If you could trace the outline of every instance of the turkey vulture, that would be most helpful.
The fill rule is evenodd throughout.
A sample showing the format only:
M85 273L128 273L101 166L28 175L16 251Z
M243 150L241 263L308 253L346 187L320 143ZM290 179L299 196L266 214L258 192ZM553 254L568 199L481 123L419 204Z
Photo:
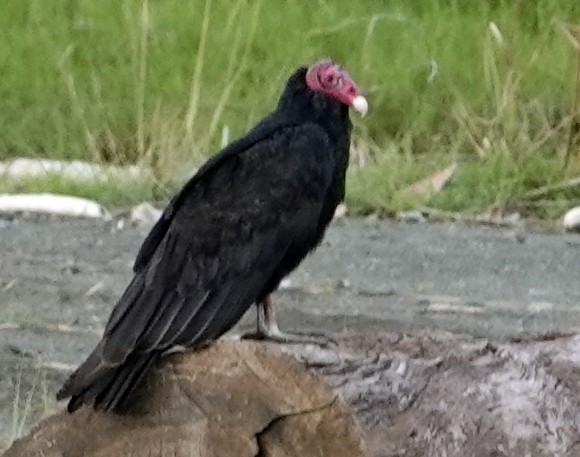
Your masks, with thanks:
M111 313L102 339L87 359L68 379L57 395L58 400L70 397L67 411L72 412L84 404L93 405L94 409L123 413L133 402L132 395L154 363L164 355L180 347L200 347L216 339L234 326L253 303L258 306L258 330L264 337L285 341L293 338L280 332L274 318L270 296L280 283L321 240L345 191L345 173L348 165L351 125L348 112L350 106L364 115L367 109L367 102L347 72L331 60L321 60L308 67L299 68L289 79L275 110L242 138L234 142L208 160L172 200L141 246L134 265L134 277Z

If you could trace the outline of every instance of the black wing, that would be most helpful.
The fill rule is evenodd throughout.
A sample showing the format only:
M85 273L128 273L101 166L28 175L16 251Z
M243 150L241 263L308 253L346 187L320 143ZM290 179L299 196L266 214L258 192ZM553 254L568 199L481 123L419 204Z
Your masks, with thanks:
M162 351L176 345L196 345L215 339L232 327L252 304L269 292L265 288L290 247L311 244L316 237L320 215L335 167L335 158L326 133L313 123L276 130L267 138L257 142L241 153L226 155L187 185L178 198L179 206L172 206L170 218L161 222L142 248L148 250L148 258L143 257L135 276L113 311L106 327L103 339L89 358L70 379L59 396L77 395L112 369L124 363L129 357Z
M210 175L218 170L221 164L234 156L250 150L255 144L265 141L269 141L271 134L277 130L297 127L295 123L290 123L281 115L275 113L269 117L265 119L243 137L232 143L210 158L186 184L183 188L170 202L165 209L161 217L150 232L142 244L133 266L133 270L137 272L145 266L163 239L177 211L185 200L195 192L196 186Z

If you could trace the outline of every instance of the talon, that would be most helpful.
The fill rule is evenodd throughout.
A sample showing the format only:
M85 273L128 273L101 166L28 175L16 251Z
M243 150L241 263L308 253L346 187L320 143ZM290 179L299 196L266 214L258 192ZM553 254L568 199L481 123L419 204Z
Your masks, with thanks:
M257 329L256 333L243 335L241 339L256 339L288 344L316 344L322 346L327 346L331 344L338 346L338 343L333 339L323 334L291 334L283 332L279 329L276 319L270 294L263 301L257 304Z

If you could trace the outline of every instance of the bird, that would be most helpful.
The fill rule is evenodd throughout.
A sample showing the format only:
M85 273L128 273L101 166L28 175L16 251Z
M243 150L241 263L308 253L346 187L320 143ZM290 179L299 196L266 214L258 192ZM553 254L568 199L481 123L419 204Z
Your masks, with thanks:
M368 109L368 102L346 70L332 59L323 59L297 69L289 78L274 110L247 133L208 159L172 199L141 245L133 266L133 277L108 318L102 338L88 357L72 374L57 393L57 400L69 399L67 410L72 413L83 405L92 406L94 410L125 414L133 409L137 392L152 368L169 354L181 349L195 349L207 346L233 327L252 305L257 305L257 332L262 338L282 342L300 341L301 335L284 334L279 328L275 318L271 296L282 280L320 243L337 207L344 199L352 125L349 115L349 107L364 116Z

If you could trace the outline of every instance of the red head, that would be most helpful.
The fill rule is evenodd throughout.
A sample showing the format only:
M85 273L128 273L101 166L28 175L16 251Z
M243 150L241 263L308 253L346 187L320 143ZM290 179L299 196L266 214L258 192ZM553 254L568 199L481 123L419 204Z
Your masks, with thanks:
M318 92L324 93L342 103L352 107L364 116L368 109L368 104L366 100L360 93L355 83L346 71L329 59L325 59L315 63L308 68L306 76L306 83L311 90Z

